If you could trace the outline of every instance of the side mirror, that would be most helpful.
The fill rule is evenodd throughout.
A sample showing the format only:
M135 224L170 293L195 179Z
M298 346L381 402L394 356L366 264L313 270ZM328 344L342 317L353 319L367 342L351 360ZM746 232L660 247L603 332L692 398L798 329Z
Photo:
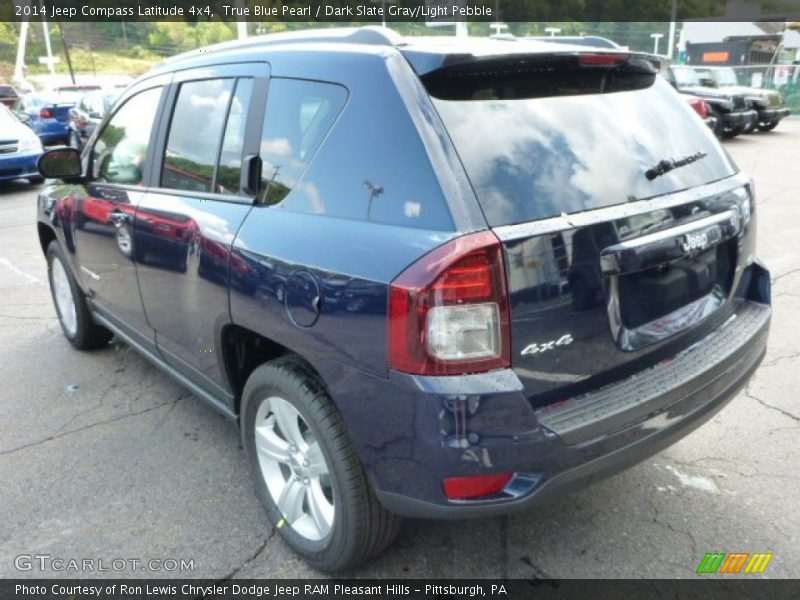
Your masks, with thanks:
M19 120L24 124L29 124L30 120L30 118L28 114L23 112L17 112L19 113L15 113Z
M65 147L51 150L42 154L38 160L37 167L40 174L47 178L52 178L61 179L67 182L73 182L81 179L82 171L81 161L79 152L73 148Z

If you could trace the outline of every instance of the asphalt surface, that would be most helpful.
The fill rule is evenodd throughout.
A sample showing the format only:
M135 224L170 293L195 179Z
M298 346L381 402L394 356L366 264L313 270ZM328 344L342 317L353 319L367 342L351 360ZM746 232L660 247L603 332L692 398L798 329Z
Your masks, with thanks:
M309 577L316 576L273 532L253 494L236 429L122 343L91 353L75 352L62 337L46 283L46 268L34 227L36 188L17 182L0 187L0 577L75 576ZM461 522L407 521L395 545L381 557L351 574L360 577L691 577L706 551L773 552L765 577L800 577L800 333L800 119L789 119L771 133L741 137L724 143L736 160L756 180L760 256L772 270L775 308L767 358L748 387L709 423L659 455L619 475L542 508L513 517ZM101 559L108 569L114 559L125 559L124 571L78 573L26 567L15 557L36 554L65 559ZM127 560L193 559L193 571L144 571Z

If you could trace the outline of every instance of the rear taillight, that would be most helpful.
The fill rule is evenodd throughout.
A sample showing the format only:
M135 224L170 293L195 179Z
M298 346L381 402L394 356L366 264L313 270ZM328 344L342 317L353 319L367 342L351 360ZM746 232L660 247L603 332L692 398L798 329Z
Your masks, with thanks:
M48 108L44 108L42 109L41 109L39 114L40 118L46 119L50 119L54 117L53 112Z
M698 98L690 100L690 104L700 117L704 119L708 117L709 105L703 100Z
M389 293L388 354L390 368L402 372L427 375L449 375L479 372L508 367L510 363L510 334L507 292L502 248L497 238L489 230L458 238L434 250L412 265L392 282Z
M443 485L445 496L449 499L455 500L474 499L482 497L494 495L502 491L512 477L512 473L495 473L493 474L450 478L443 480Z

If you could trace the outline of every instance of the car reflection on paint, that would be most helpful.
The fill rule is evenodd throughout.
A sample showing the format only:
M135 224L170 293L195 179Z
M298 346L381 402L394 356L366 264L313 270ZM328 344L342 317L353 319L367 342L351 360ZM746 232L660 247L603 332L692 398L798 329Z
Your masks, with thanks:
M137 231L137 237L147 238L147 242L141 245L149 250L138 248L136 252L137 261L147 265L159 267L180 272L186 272L190 256L194 253L197 246L196 240L199 236L199 228L196 222L188 216L171 212L150 209L146 210L139 208L136 213Z

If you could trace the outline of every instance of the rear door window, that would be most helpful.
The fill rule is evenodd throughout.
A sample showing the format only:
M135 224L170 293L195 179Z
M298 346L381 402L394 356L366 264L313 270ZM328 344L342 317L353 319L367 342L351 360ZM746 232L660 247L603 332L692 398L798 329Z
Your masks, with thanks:
M242 154L244 142L246 120L248 114L253 86L253 79L238 79L228 112L228 116L220 152L219 163L215 187L216 193L235 194L240 193L240 183L242 164Z
M211 192L219 144L234 83L234 79L215 79L213 80L192 81L181 84L173 112L163 164L161 179L161 186L167 188L200 192Z
M615 92L593 71L561 79L550 72L504 78L494 73L458 78L451 84L440 78L425 82L459 155L489 224L495 226L524 222L644 199L708 183L735 174L735 167L712 135L691 113L691 109L662 78L627 82L617 79ZM696 155L701 157L651 180L644 174L662 161L677 160Z
M259 192L259 201L268 204L280 203L294 187L341 111L347 99L347 92L344 87L333 84L292 79L274 78L270 83L260 151L262 162L262 180Z

